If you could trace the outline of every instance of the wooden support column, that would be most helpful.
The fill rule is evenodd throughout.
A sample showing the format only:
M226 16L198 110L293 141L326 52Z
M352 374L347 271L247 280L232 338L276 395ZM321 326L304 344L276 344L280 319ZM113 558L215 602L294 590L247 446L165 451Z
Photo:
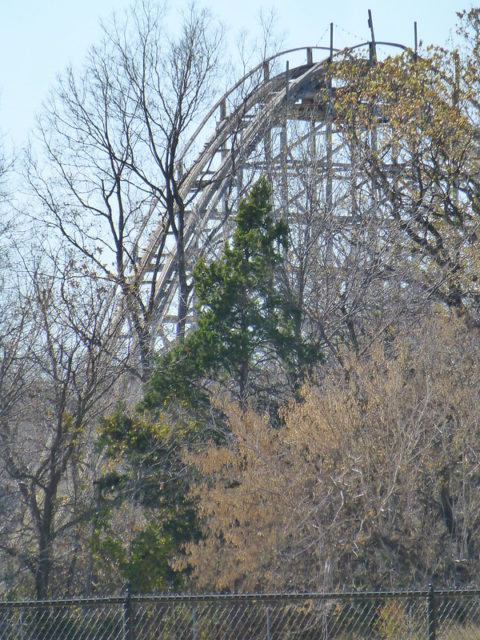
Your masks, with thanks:
M289 98L289 60L286 64L285 80L286 84L285 89L285 105L284 118L282 124L280 139L281 185L281 197L282 215L286 216L288 208L288 173L287 169L288 161L288 147L288 120Z

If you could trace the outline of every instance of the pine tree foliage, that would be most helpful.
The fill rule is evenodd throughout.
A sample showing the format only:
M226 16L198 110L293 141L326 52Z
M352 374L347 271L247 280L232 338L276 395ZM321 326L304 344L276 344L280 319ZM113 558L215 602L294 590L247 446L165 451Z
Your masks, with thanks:
M158 406L171 399L198 399L198 383L207 379L222 383L242 402L254 393L268 393L275 396L275 380L295 388L312 363L321 359L321 352L314 346L306 344L298 329L300 310L294 303L281 282L280 269L288 244L288 226L284 220L273 221L270 188L265 178L261 178L252 188L248 196L240 202L231 243L227 242L221 256L208 264L201 258L194 270L194 283L196 294L197 327L177 346L159 359L147 391L145 403L147 407ZM267 382L265 378L265 369L271 374Z
M97 482L97 503L99 514L96 519L92 541L97 574L105 584L128 582L133 590L139 592L165 591L170 589L181 590L184 586L185 572L173 570L170 560L178 552L181 545L197 539L200 534L196 521L195 503L189 492L194 476L186 471L181 454L187 446L194 447L200 436L193 420L173 423L161 414L155 418L147 414L119 410L102 422L97 445L102 450L106 464L102 478Z
M210 404L209 386L222 385L245 406L248 397L260 388L263 393L263 407L267 406L275 378L261 381L264 365L278 379L290 379L293 390L314 351L309 352L301 337L295 333L297 310L285 296L279 274L288 241L288 228L284 220L274 221L270 201L270 187L263 177L240 203L231 242L227 242L220 258L208 264L202 259L195 267L194 278L197 300L197 327L169 352L160 356L145 396L135 415L120 410L102 423L99 445L107 458L109 471L102 480L99 501L106 514L98 522L94 538L97 559L105 574L111 566L137 590L180 588L187 566L176 572L169 563L184 545L199 539L196 509L196 498L190 490L198 479L191 466L185 465L184 455L186 450L196 450L209 441L222 444L228 436L222 412ZM130 503L141 508L142 515L128 537L115 535L113 523ZM155 572L148 569L154 560L156 564Z

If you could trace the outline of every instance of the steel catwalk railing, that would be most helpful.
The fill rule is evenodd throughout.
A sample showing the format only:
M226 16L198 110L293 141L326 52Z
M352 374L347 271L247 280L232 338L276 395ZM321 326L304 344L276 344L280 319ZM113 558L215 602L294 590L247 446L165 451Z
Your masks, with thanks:
M10 602L0 602L0 640L282 640L474 640L480 639L480 590L429 590L388 592L268 595L152 596L129 595L121 598L108 598Z

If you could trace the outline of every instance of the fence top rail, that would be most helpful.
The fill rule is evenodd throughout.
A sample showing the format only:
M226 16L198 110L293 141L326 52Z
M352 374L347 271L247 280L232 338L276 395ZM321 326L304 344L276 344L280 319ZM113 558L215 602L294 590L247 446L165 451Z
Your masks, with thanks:
M0 602L0 609L13 608L83 607L105 605L112 605L123 606L129 601L133 603L188 604L207 602L224 602L257 604L282 602L282 603L314 600L318 601L337 600L353 600L391 598L395 597L404 598L425 598L433 596L442 597L480 596L480 589L476 588L466 589L439 589L371 591L322 592L266 593L232 594L127 594L123 596L107 597L72 598L40 600L9 600Z

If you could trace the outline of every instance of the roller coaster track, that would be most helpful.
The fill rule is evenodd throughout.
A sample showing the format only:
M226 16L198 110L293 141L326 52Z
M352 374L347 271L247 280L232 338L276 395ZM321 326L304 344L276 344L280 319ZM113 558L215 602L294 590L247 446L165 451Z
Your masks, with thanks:
M228 235L236 205L253 179L264 172L274 182L278 182L284 208L292 204L287 194L290 169L300 161L295 158L295 147L303 141L297 130L295 138L289 137L289 123L305 123L303 136L323 136L325 152L316 158L325 180L326 200L331 200L334 181L341 181L351 166L342 142L335 139L330 117L333 88L327 72L333 58L340 54L367 51L366 59L372 55L372 43L366 42L340 52L326 47L305 47L283 51L266 60L246 74L216 102L191 137L178 162L179 199L184 205L184 246L189 269L202 253L215 253L215 248ZM175 321L174 303L178 288L176 245L167 213L155 198L137 239L137 244L140 248L136 271L131 276L131 283L139 287L150 286L155 278L154 298L155 322L158 326ZM376 45L406 49L403 45L378 41ZM290 69L289 58L304 59ZM313 55L325 56L315 63Z

